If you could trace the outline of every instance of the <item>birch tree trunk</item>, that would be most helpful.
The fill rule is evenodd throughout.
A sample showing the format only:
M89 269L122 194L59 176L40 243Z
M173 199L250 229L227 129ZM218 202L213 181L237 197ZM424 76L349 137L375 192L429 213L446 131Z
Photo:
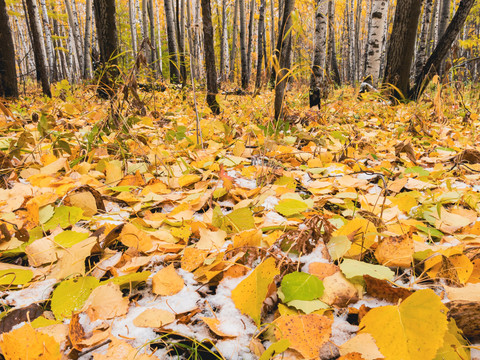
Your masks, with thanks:
M418 22L421 10L422 1L414 0L404 0L397 3L395 11L395 17L387 53L387 61L385 71L384 84L394 86L393 95L399 99L408 96L409 88L410 71L413 59Z
M274 109L275 120L283 119L284 115L284 100L286 85L288 81L290 71L291 63L292 37L291 29L292 25L292 21L291 14L295 7L295 0L285 0L281 27L279 28L277 48L280 49L279 56L279 70L276 75Z
M246 30L245 7L245 0L239 0L240 36L240 45L241 67L241 85L242 89L248 89L248 68L247 47Z
M35 56L35 61L38 75L39 75L42 87L43 93L49 97L51 97L50 84L49 80L48 67L46 57L45 47L44 47L42 31L36 0L26 0L26 7L27 7L30 29L32 36L33 48Z
M15 58L15 50L11 30L9 24L9 18L7 12L5 0L0 0L0 45L2 43L3 49L0 53L0 96L5 97L18 97L18 88Z
M210 0L201 0L204 39L205 59L205 66L207 78L207 93L206 100L213 114L218 115L220 112L220 108L218 102L217 104L216 96L218 92L217 83L217 79L215 63L214 34L211 16L211 11Z
M355 80L358 81L360 77L360 72L361 56L360 51L361 47L360 40L361 42L360 35L361 29L362 5L362 0L357 0L355 16L355 32L354 30L355 36L354 48L355 54Z
M178 66L177 53L177 48L175 32L175 27L172 2L171 0L164 0L165 16L166 20L167 32L167 38L169 58L170 81L173 83L179 83L180 75Z
M179 0L179 3L177 3L177 10L178 14L177 19L177 33L179 57L180 69L180 73L182 80L182 84L185 86L187 78L186 64L185 57L185 40L184 36L185 22L185 0Z
M234 16L232 32L232 43L230 57L230 72L229 79L232 83L233 82L235 77L235 71L236 49L237 40L238 22L238 9L240 0L235 0L234 9Z
M381 59L382 45L385 29L384 29L387 5L387 0L373 0L371 15L371 29L369 34L367 59L365 76L372 76L372 85L375 87L379 79Z
M349 43L349 53L350 65L349 69L350 75L350 81L352 85L355 83L356 60L355 57L355 38L354 7L354 0L350 0L349 19L348 35Z
M73 42L77 58L76 60L80 67L79 69L82 75L84 74L83 67L84 69L84 62L82 46L81 42L81 38L79 30L77 14L73 12L72 6L70 0L65 0L65 4L67 12L69 26L73 36Z
M55 59L54 50L52 42L52 38L51 34L50 27L46 5L45 0L40 0L40 4L42 11L42 19L45 39L46 51L48 67L48 71L50 76L50 81L55 81L54 76L56 74L55 67Z
M433 0L425 0L420 36L418 41L416 57L415 66L415 79L419 75L425 62L426 58L427 40L428 35L428 31L430 27L430 22L432 15L432 10Z
M325 64L326 56L327 21L327 13L328 7L326 1L319 0L317 3L317 7L315 15L314 49L312 65L312 71L310 81L310 107L317 106L320 108L321 99L326 97L326 87L324 83Z
M258 31L257 48L257 61L256 70L255 91L257 92L261 89L262 83L262 65L264 52L265 28L265 14L266 0L261 0L259 11Z
M132 49L134 58L136 57L137 53L137 42L136 21L136 17L134 0L129 0L128 5L129 3L129 20L131 33Z
M437 29L437 45L446 30L449 22L450 16L450 0L438 0L439 2L438 26Z
M228 44L227 9L227 5L226 0L222 0L222 22L221 33L220 56L220 78L222 82L226 80L227 75L229 71L228 56Z
M247 84L249 83L251 75L252 63L252 57L251 59L253 44L254 28L254 24L255 4L256 4L255 0L251 0L250 5L249 27L248 25L249 33L248 37L247 54Z
M86 0L86 4L85 27L84 50L84 79L88 79L92 78L93 74L92 69L92 63L90 54L91 52L92 23L92 15L93 5L92 0Z
M150 28L149 26L150 34L151 49L150 53L151 67L153 74L157 74L157 55L155 47L156 46L155 33L155 22L154 17L153 0L148 0L147 6L147 10L149 22Z
M156 44L158 60L158 66L159 74L163 79L163 59L162 50L161 29L160 16L159 14L160 12L157 0L155 0L156 16L155 21L156 19L157 29L157 44Z

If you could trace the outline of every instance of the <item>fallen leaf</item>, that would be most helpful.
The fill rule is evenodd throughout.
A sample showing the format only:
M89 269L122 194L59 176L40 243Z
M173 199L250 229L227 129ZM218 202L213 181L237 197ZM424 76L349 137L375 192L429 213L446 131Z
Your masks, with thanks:
M363 276L366 286L366 291L370 296L396 304L400 300L405 300L409 296L415 291L399 287L394 287L389 281L381 279L375 278L367 274Z
M91 293L83 306L82 310L86 312L92 322L93 322L99 319L105 320L126 314L128 310L129 301L128 298L123 298L119 285L112 283L107 283L107 284L96 287Z
M165 296L168 296L176 294L182 290L185 284L182 277L177 274L173 265L168 265L170 266L165 267L156 273L152 278L152 290L154 294Z
M378 348L374 339L370 334L366 333L362 333L355 336L347 341L343 344L339 346L340 355L345 356L351 353L356 353L360 354L362 359L366 360L370 360L383 359L384 357Z
M380 264L391 267L401 267L406 268L412 265L414 249L413 238L408 234L398 236L392 236L386 237L381 241L379 243L375 251L375 256Z
M326 317L315 314L291 316L282 316L275 320L275 336L278 340L287 339L290 343L289 348L293 349L299 352L304 359L314 359L318 358L321 347L329 340L331 333L331 327L334 321Z
M175 316L172 312L160 309L147 309L138 316L133 320L133 324L138 327L160 328L165 325L169 324L175 321Z

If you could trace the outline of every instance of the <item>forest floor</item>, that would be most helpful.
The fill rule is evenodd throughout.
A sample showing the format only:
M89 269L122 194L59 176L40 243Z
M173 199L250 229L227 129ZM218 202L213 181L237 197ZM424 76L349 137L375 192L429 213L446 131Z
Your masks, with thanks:
M196 131L196 117L192 93L169 89L160 93L140 93L140 101L100 101L89 88L56 84L52 100L31 92L18 101L7 103L0 113L0 181L0 284L1 288L0 347L5 359L271 359L460 359L479 358L480 322L480 90L433 85L421 101L393 106L373 92L360 99L353 88L340 88L317 110L306 110L307 95L293 89L288 95L288 122L272 123L272 92L266 91L257 96L218 95L223 114L214 118L205 106L203 94L197 94L201 136Z

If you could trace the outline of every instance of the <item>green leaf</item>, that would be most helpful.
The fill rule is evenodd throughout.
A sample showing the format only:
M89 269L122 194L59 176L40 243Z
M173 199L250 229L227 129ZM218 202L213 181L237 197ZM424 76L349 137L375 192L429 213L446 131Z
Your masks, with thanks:
M90 276L79 277L63 281L57 286L52 295L51 302L51 309L57 320L62 320L65 318L70 318L73 312L80 309L88 298L93 289L99 285L99 281L97 278Z
M86 233L83 233L67 230L60 233L54 237L54 242L58 244L60 246L66 248L68 248L88 238L90 234Z
M395 273L386 266L370 264L360 261L353 260L349 259L344 259L340 266L341 270L347 279L356 282L364 284L363 275L369 275L373 277L378 279L382 279L393 280Z
M32 280L33 276L33 272L31 270L21 269L8 269L4 270L0 270L0 285L24 285L28 283Z
M438 350L436 355L435 360L451 360L466 359L470 359L470 352L467 341L463 338L461 330L457 326L454 319L450 319L447 330L444 337L443 346Z
M287 217L299 214L304 211L305 211L309 208L308 204L303 201L295 199L285 199L281 201L275 206L275 210L282 215L286 216Z
M281 283L281 289L285 297L283 302L287 303L293 300L303 300L308 301L320 298L323 294L324 289L323 282L316 276L301 272L294 272L284 276Z
M440 231L436 229L420 225L416 225L416 228L421 231L432 237L439 238L439 239L443 238L444 234Z
M414 173L418 174L420 176L429 176L430 173L426 170L424 169L420 166L416 166L408 168L405 170L405 174Z
M294 307L295 309L300 310L305 314L309 314L315 311L323 309L329 309L330 307L329 305L325 303L320 300L313 300L309 301L299 300L294 300L287 303L288 307Z
M48 319L42 316L41 316L32 321L31 324L33 328L40 328L48 326L62 323L62 322L58 320Z
M282 339L278 341L274 343L273 343L264 351L259 360L267 360L271 359L274 355L277 355L287 350L290 346L290 341L287 339Z
M39 209L39 222L40 224L44 224L51 219L54 213L54 207L51 205L47 205Z
M132 288L136 287L139 283L144 282L148 279L152 272L148 271L144 271L144 272L130 274L112 278L101 282L101 285L111 282L118 285L122 288Z
M53 216L43 226L44 230L51 230L59 226L62 228L65 228L75 224L82 218L83 211L81 208L75 207L63 206L59 206L55 211Z

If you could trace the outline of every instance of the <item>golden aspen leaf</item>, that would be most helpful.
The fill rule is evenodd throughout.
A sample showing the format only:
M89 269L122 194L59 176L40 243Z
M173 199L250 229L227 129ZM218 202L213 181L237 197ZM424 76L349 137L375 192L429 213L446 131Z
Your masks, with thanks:
M262 239L262 231L253 229L251 230L246 230L236 234L233 238L233 244L234 248L249 246L257 247L261 245L260 244Z
M83 210L83 216L91 217L97 213L98 209L97 210L96 200L92 193L89 191L80 192L74 193L68 196L68 199L71 205L72 206L80 208Z
M178 180L178 183L180 187L185 187L195 183L201 180L201 178L199 175L193 174L182 175Z
M200 240L194 245L198 249L211 251L209 250L217 250L221 249L225 241L227 234L224 230L212 231L207 229L201 228L199 230L200 236Z
M170 323L174 322L176 318L174 313L165 310L159 309L148 309L143 312L137 317L133 320L133 324L138 327L144 327L159 328Z
M334 274L339 271L340 271L340 269L337 265L328 263L312 262L314 263L309 264L308 272L313 275L317 276L320 280L322 280L327 277Z
M347 236L352 243L352 245L345 255L345 256L350 257L355 257L361 254L367 250L375 243L377 230L374 224L366 219L357 217L347 223L339 229L332 234L335 236L343 235Z
M456 255L449 257L449 260L456 271L459 280L461 284L465 284L469 279L472 274L474 269L474 265L466 255L460 254L461 255Z
M59 344L50 336L34 329L30 324L27 324L19 328L8 333L3 334L3 338L0 342L0 347L6 360L52 360L61 359L60 348Z
M202 265L208 254L208 251L194 248L192 247L187 247L184 251L183 255L181 259L181 268L186 271L191 272L196 269L201 265Z
M127 314L129 302L128 298L124 298L120 289L119 285L110 282L106 284L99 286L94 289L85 303L83 309L87 314L92 322L102 318L104 320Z
M125 360L158 360L157 356L139 353L139 350L126 342L126 341L118 339L115 337L111 337L111 341L108 346L108 349L105 354L93 353L93 360L116 360L120 359Z
M378 245L375 254L376 259L378 260L380 264L391 267L402 267L406 268L412 266L412 259L414 251L414 243L412 237L408 234L398 236L392 236L384 238Z
M145 252L151 249L153 245L152 240L150 235L139 229L134 225L130 223L126 223L123 228L120 234L119 238L122 243L126 246L134 248L139 251Z
M357 335L350 339L339 347L339 351L342 356L346 356L352 353L356 353L360 355L362 359L369 360L381 359L385 357L380 353L374 339L370 334L366 333L362 333ZM352 359L356 359L353 356Z
M178 275L172 264L158 271L153 277L152 280L153 293L164 296L168 296L176 294L181 291L184 286L184 282L182 276Z
M216 318L201 317L202 321L206 323L210 330L218 336L221 337L235 337L235 335L233 335L227 334L220 330L219 327L221 324L220 320Z
M399 360L434 359L438 349L442 346L445 333L447 329L447 309L432 289L418 291L410 296L398 306L385 306L372 309L362 318L360 325L360 333L369 333L373 336L380 351L389 360Z
M275 320L275 335L278 340L282 339L286 339L290 341L290 348L296 350L302 355L304 359L318 359L321 347L329 340L331 333L331 327L334 321L326 317L315 314L303 315L282 316Z
M237 308L243 313L251 317L258 326L260 324L261 316L261 310L265 299L267 295L269 286L273 281L274 277L279 274L279 270L275 267L275 259L270 257L265 260L253 270L251 274L237 285L237 286L232 292L232 298Z

